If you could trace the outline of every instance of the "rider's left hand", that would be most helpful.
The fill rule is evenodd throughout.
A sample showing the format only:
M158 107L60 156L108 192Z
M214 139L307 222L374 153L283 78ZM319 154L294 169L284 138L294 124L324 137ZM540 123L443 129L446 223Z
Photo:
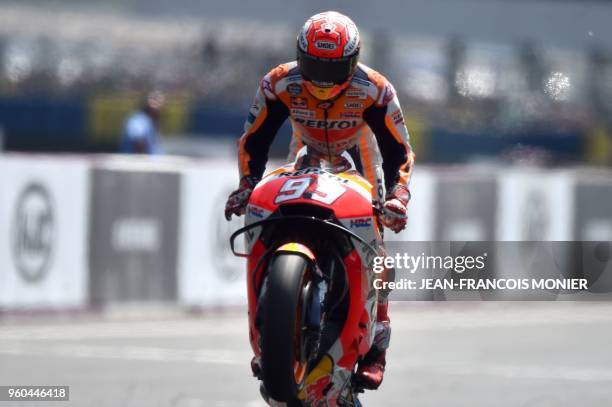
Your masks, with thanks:
M383 206L382 223L387 227L397 233L398 233L406 227L407 219L407 205L410 199L410 193L407 187L400 184L396 184L387 195Z

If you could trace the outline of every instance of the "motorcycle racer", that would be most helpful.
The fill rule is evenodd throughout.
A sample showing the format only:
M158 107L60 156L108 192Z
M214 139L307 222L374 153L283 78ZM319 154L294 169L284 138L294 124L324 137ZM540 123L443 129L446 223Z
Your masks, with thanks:
M396 233L405 228L407 220L407 205L410 199L409 184L414 158L400 105L394 88L382 75L358 61L360 50L359 32L351 19L337 12L330 11L317 14L306 21L297 38L297 60L280 65L264 76L257 91L238 145L240 181L239 188L230 194L225 209L226 218L244 213L250 194L264 173L270 146L277 132L286 119L290 119L293 129L290 157L294 156L304 144L330 160L345 151L350 153L363 176L373 185L375 193L373 200L381 211L381 222ZM386 362L385 357L389 342L391 329L388 314L388 292L379 294L375 339L371 350L359 364L355 380L365 389L377 389L382 381Z

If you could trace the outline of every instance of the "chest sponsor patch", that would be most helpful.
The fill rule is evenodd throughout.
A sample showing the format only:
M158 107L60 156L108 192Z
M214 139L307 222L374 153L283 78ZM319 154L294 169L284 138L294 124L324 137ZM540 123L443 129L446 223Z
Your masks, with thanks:
M343 118L361 118L361 112L357 111L342 111L344 112L340 112L340 117Z
M363 109L364 106L363 103L359 102L354 102L350 101L352 102L347 102L344 104L344 108L347 109L353 109L357 110L359 109Z
M302 92L302 87L300 84L296 83L289 83L286 88L288 93L295 96L300 95Z
M290 99L290 103L292 108L305 109L309 108L308 107L308 102L307 98L303 97L291 97Z
M330 101L323 101L325 102L320 102L317 106L317 107L325 110L326 109L328 109L332 107L334 103Z
M363 90L358 88L352 87L348 89L347 89L345 93L345 94L347 98L351 98L366 99L367 95L367 93Z
M295 121L296 122L307 127L321 129L325 129L325 128L333 130L338 129L342 130L357 127L360 123L356 120L307 120L296 116Z
M315 112L310 110L292 108L290 112L291 116L303 117L308 118L314 118L315 116Z

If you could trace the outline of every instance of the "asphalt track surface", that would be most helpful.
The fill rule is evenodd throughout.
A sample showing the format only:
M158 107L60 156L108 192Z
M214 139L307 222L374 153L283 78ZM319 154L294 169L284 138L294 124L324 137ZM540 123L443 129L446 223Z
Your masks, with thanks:
M474 303L392 303L393 334L387 374L381 390L367 394L361 398L365 406L506 406L510 407L611 406L612 399L612 303ZM250 407L265 406L258 396L258 384L250 375L248 364L250 359L245 318L242 312L194 316L177 312L137 316L81 316L75 319L0 319L0 385L69 385L71 402L0 402L0 406L95 406Z

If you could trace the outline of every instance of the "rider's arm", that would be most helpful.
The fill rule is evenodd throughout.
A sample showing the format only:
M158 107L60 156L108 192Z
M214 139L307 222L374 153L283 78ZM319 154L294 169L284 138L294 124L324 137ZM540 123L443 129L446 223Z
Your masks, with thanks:
M414 162L414 154L410 145L408 132L404 123L404 119L398 99L391 85L387 84L383 89L376 103L366 109L363 114L363 118L375 135L383 161L382 165L384 174L386 191L390 191L396 183L408 187Z
M272 74L268 74L263 79L258 89L247 119L244 126L244 133L240 139L238 144L239 152L239 168L241 177L253 177L258 179L262 177L268 157L268 152L274 138L278 130L289 115L288 107L276 96L273 90Z

